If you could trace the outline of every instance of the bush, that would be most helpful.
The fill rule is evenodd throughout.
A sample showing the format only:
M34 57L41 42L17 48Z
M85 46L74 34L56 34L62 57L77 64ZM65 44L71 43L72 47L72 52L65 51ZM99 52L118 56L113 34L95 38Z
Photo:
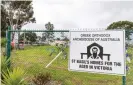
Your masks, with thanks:
M6 42L7 42L6 38L1 38L1 47L6 47Z
M38 75L34 76L34 78L32 80L35 85L46 85L46 83L48 83L51 79L51 74L49 73L44 73L46 74L40 73Z
M6 59L8 58L6 56L2 56L1 59L1 74L2 74L4 73L2 72L7 73L8 65L10 61L10 59ZM3 80L3 75L2 78Z
M4 79L2 81L3 84L6 85L27 85L25 81L23 80L25 80L24 77L25 74L23 70L19 68L15 68L15 69L12 70L14 71L10 71L8 68L7 73L3 72L5 73L3 74L2 75Z

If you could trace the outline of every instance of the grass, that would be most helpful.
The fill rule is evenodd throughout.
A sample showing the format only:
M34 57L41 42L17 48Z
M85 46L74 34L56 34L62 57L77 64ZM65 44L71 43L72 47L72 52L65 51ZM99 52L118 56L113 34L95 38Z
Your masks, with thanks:
M68 59L62 59L63 55L62 53L60 56L49 66L51 67L45 68L45 67L59 52L57 47L53 46L28 46L27 48L26 46L24 50L13 50L12 53L11 59L12 63L12 67L20 67L24 69L27 73L27 75L26 75L28 80L32 80L31 79L33 76L34 75L41 72L50 72L52 75L52 79L57 81L63 85L100 85L122 85L122 77L120 76L108 75L102 74L98 74L83 72L78 72L68 71ZM132 59L132 63L126 63L132 68L129 71L130 74L127 74L127 85L133 85L133 61ZM49 55L51 52L50 48L51 49L55 49L55 51L52 56L49 56ZM131 52L131 53L133 52L133 48L130 48L128 52L132 51ZM65 50L65 51L69 52L67 47Z
M127 64L130 68L127 74L127 82L126 80L127 84L128 85L133 85L133 47L131 48L130 46L128 49L128 54L132 55L130 56L129 56L132 60L131 59L131 63L126 62L128 63Z

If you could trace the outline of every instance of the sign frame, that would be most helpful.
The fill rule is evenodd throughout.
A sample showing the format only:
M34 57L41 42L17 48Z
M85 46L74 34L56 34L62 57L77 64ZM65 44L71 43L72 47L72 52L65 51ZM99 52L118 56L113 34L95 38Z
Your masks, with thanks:
M68 61L69 59L68 64L68 70L70 71L83 72L95 73L100 74L104 74L113 75L126 76L126 58L125 54L126 56L125 49L125 30L121 29L117 30L94 30L80 31L70 31L70 45L69 52L69 56ZM70 65L71 59L70 61L71 54L70 56L71 52L71 41L72 43L71 38L71 33L74 32L103 32L106 31L104 32L111 31L122 31L123 33L123 54L124 58L123 56L124 60L123 58L124 62L123 60L124 66L124 70L123 68L124 72L123 74L114 73L110 73L100 72L88 71L80 70L70 69Z

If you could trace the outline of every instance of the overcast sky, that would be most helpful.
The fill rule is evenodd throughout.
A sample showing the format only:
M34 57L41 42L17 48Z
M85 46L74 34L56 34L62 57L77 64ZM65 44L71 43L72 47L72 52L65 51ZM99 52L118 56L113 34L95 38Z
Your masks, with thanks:
M50 21L50 22L54 24L55 29L84 29L82 28L92 29L101 28L106 29L108 25L115 21L126 20L133 21L133 1L100 1L74 0L33 0L34 16L36 19L36 24L27 24L27 25L23 27L23 29L27 28L28 29L45 29L45 24Z

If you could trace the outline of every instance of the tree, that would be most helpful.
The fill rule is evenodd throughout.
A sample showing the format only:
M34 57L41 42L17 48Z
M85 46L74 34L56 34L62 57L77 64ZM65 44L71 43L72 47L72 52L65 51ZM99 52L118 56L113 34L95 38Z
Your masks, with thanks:
M114 22L107 27L107 29L123 29L127 30L125 36L126 34L126 39L129 40L130 40L130 38L131 32L128 30L133 30L133 22L129 21L117 21L119 22Z
M22 26L28 23L32 23L30 22L35 23L36 21L34 17L33 18L34 11L33 13L32 1L2 1L1 8L1 17L2 15L1 20L2 24L1 22L2 29L1 27L2 31L1 35L4 37L5 37L5 32L7 28L7 26L11 26L12 30L14 28L16 30L20 30ZM12 41L14 38L14 33L12 33Z
M8 23L6 19L7 13L5 8L1 5L1 37L5 37L6 35L6 31L8 24L6 23Z
M19 41L23 41L24 40L28 41L32 44L34 42L36 42L37 37L36 33L32 32L27 32L24 34L23 32L20 36Z
M60 38L55 39L58 40L60 40Z
M66 37L62 40L65 41L66 41L66 42L70 40Z
M61 32L61 36L63 40L65 37L64 32Z
M45 27L47 31L51 31L49 32L45 32L45 36L48 41L53 41L54 39L54 32L52 32L54 28L54 25L49 22L46 24L45 23Z
M44 36L42 36L41 40L44 41L46 41L46 37Z

